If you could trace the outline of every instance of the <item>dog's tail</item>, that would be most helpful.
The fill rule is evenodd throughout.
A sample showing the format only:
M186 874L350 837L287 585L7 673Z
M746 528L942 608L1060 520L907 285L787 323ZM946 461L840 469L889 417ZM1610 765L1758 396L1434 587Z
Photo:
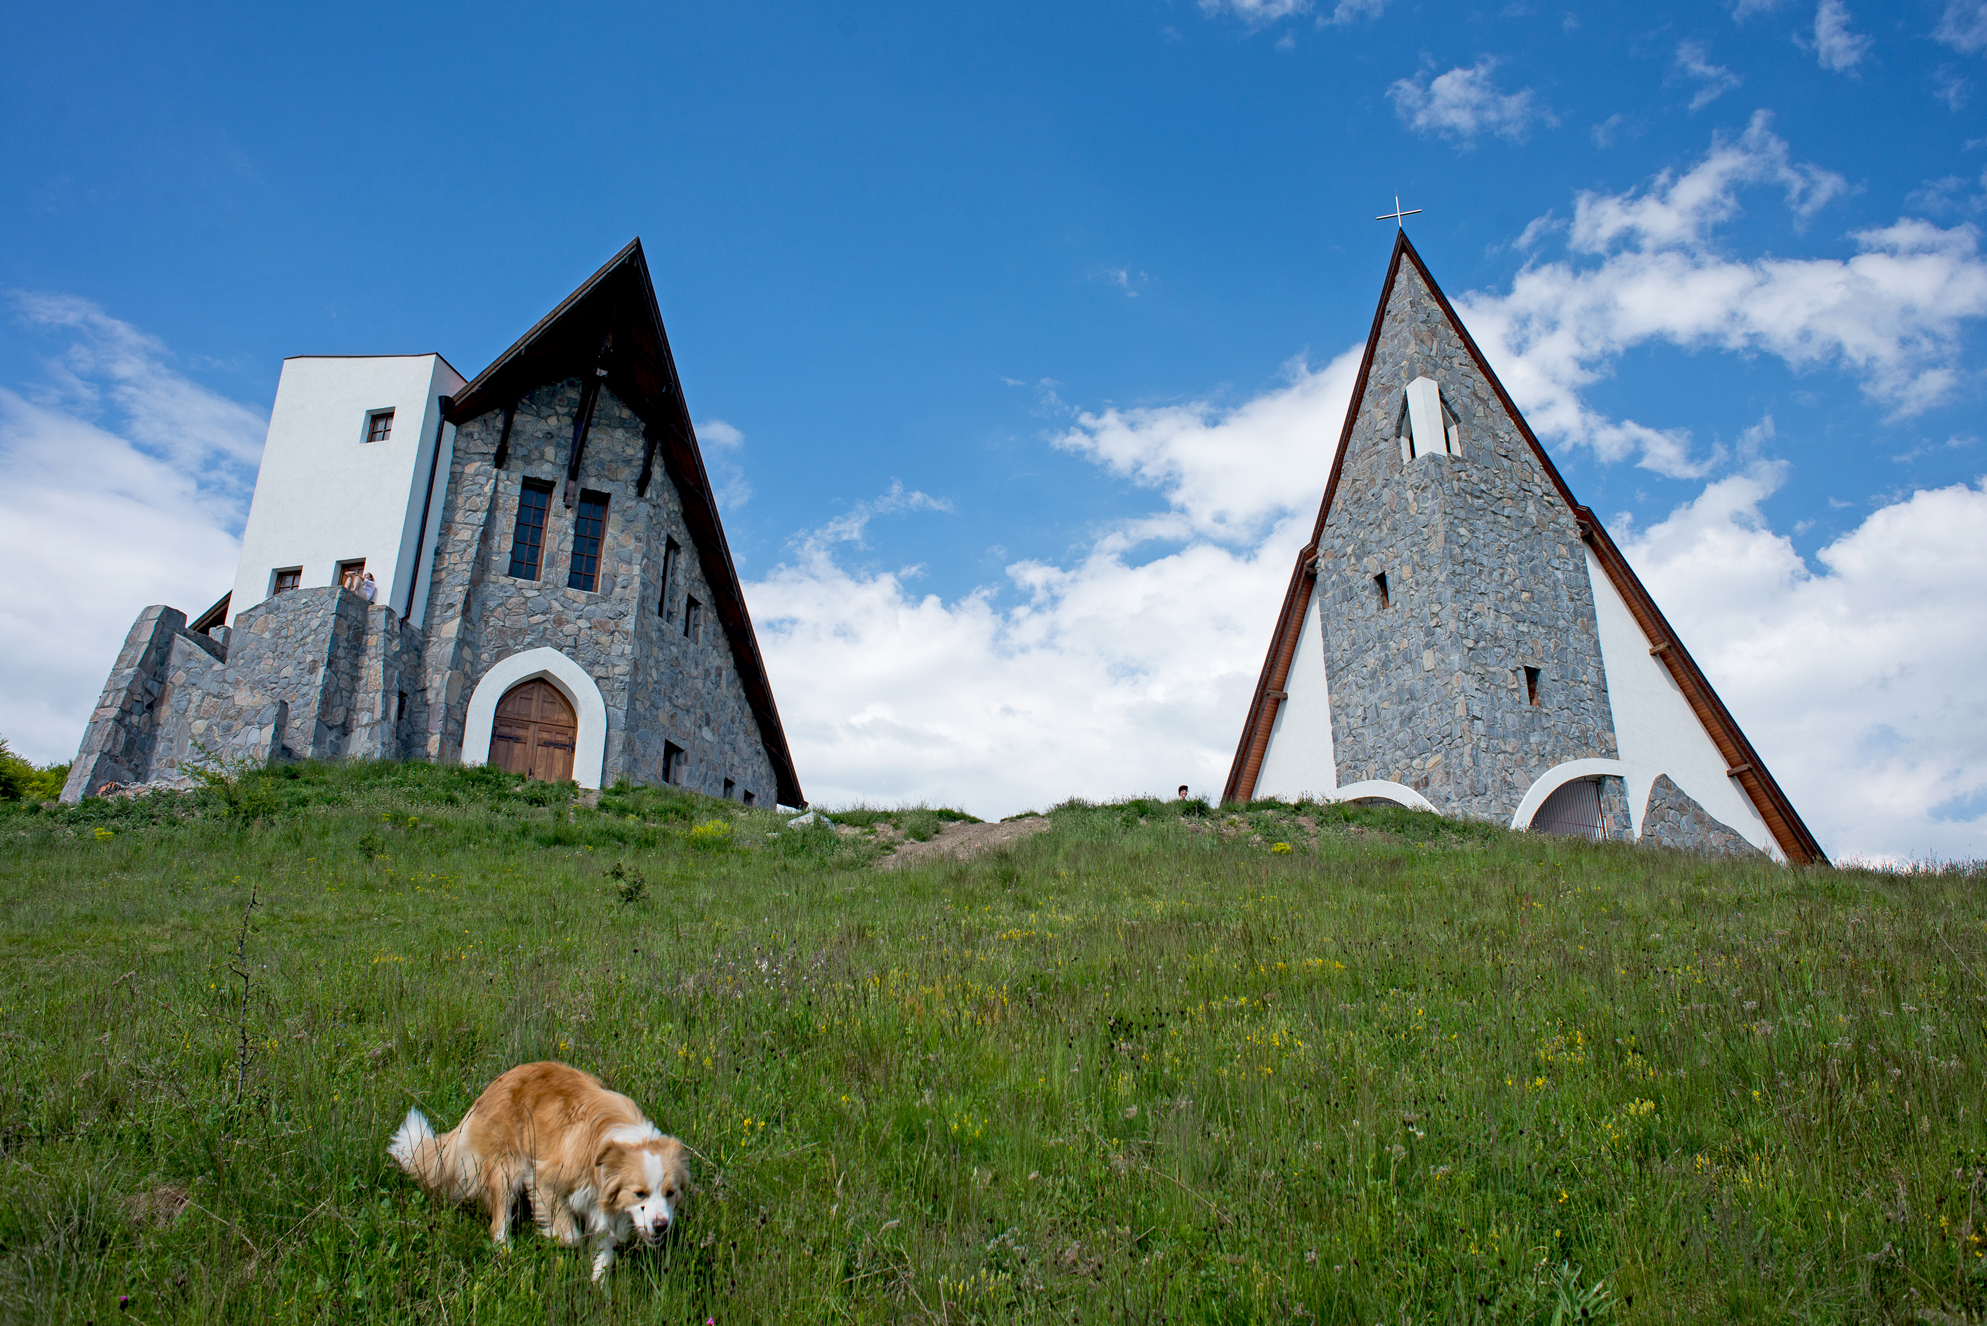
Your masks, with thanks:
M477 1192L474 1158L466 1154L466 1148L454 1144L460 1129L437 1137L428 1120L418 1108L413 1108L387 1147L389 1156L424 1189L456 1201L466 1201Z

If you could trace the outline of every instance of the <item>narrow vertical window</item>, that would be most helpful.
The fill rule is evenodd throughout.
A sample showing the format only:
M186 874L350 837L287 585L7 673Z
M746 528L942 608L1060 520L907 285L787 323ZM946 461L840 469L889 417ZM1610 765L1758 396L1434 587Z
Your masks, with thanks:
M671 742L665 741L664 746L663 773L663 782L671 784L680 784L683 778L685 753L682 748Z
M607 495L582 490L575 522L568 587L591 592L596 589L600 557L604 536Z
M409 698L407 692L398 692L395 719L396 723L404 720L406 713Z
M389 409L368 414L366 439L368 443L386 442L390 439L395 411Z
M723 789L722 794L724 799L733 799L734 790L736 785L734 780L726 777L723 781Z
M1373 578L1377 593L1380 608L1384 610L1390 608L1390 596L1387 577L1385 573L1380 573Z
M683 635L694 642L701 642L701 621L703 605L693 597L686 599Z
M674 587L676 565L681 552L680 546L675 539L666 537L661 580L661 590L658 605L658 615L667 620L672 619L671 598Z
M509 576L526 580L536 580L540 573L544 537L551 499L552 484L546 481L526 479L522 484L514 531Z
M1539 682L1541 669L1528 666L1523 668L1524 678L1528 704L1535 707L1539 704Z

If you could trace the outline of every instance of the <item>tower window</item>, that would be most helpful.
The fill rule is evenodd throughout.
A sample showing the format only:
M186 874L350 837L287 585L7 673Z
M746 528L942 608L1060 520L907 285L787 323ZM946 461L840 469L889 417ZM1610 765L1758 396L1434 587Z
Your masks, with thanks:
M1462 433L1460 421L1447 403L1434 379L1422 376L1409 383L1397 423L1397 435L1404 463L1429 453L1462 456Z
M661 578L661 590L658 605L658 615L667 620L672 620L671 597L674 586L676 565L681 552L680 546L674 538L666 537Z
M1528 704L1535 707L1539 705L1539 683L1541 670L1536 667L1527 666L1522 669L1523 673Z
M375 443L388 441L391 434L395 410L388 409L370 413L367 419L366 442Z
M603 544L607 495L583 490L581 494L574 526L573 548L567 587L591 592L596 589L601 548Z
M1380 609L1384 610L1390 608L1390 596L1387 575L1383 573L1373 576L1373 579L1377 592Z
M663 773L663 782L670 784L681 784L684 774L685 752L681 747L671 742L665 741L664 746Z
M702 610L704 606L693 597L687 598L684 620L684 636L694 642L701 643Z
M509 576L526 580L536 580L540 573L543 542L553 486L549 481L526 479L522 484L514 531Z

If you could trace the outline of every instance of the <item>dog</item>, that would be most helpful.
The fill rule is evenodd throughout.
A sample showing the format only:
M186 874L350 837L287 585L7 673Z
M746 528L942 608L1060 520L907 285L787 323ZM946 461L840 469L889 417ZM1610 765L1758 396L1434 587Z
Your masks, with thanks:
M680 1216L690 1179L683 1143L660 1132L628 1097L609 1090L594 1076L558 1062L539 1062L511 1068L488 1086L453 1131L438 1136L420 1109L411 1109L387 1148L389 1156L425 1190L460 1203L480 1198L487 1205L492 1238L501 1249L508 1244L511 1213L519 1194L527 1195L534 1221L544 1235L572 1248L587 1240L593 1252L592 1278L598 1282L615 1260L615 1249L633 1238L646 1245L656 1243Z

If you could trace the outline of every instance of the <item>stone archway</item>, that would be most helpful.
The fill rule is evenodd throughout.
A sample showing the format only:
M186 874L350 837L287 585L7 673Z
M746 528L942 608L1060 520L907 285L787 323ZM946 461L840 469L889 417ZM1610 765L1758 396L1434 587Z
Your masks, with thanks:
M504 770L540 780L562 782L572 778L578 721L573 706L557 688L541 677L514 685L499 701L493 720L488 762Z

